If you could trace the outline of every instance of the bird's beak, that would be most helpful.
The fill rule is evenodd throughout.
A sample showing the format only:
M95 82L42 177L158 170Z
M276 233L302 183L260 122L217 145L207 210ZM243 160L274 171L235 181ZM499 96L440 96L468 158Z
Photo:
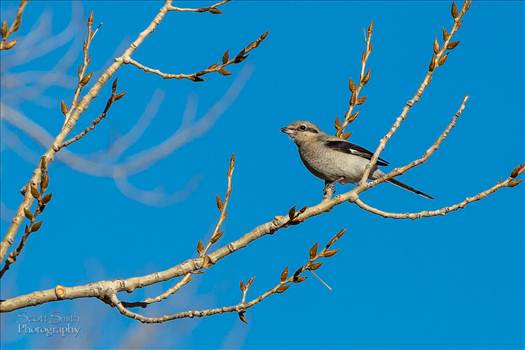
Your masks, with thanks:
M282 129L281 127L281 132L286 133L284 134L289 134L293 133L293 130L287 127L283 127Z

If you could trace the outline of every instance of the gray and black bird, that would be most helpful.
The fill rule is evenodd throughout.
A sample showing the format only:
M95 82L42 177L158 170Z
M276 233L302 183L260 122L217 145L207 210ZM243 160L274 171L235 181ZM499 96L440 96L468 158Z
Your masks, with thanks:
M325 192L329 186L332 186L338 182L342 184L352 183L356 184L360 181L366 167L373 155L369 150L340 138L323 133L316 125L308 121L296 121L285 127L280 130L289 136L297 145L300 157L304 164L311 173L325 181ZM387 181L388 182L429 199L434 199L431 196L393 178ZM377 167L379 166L386 166L390 164L385 160L380 157L370 173L369 179L376 179L386 174Z

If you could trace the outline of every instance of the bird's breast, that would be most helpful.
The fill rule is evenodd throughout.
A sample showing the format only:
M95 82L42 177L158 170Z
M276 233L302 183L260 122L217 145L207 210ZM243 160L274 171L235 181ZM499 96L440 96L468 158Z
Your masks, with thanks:
M366 166L368 160L358 156L341 152L321 146L299 147L299 153L302 160L308 170L318 177L330 181L335 181L344 177L343 183L355 183L360 180Z

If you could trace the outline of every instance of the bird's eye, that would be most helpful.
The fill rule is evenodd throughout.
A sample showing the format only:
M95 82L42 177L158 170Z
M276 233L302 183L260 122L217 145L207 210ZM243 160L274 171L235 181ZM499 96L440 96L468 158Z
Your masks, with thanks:
M305 130L308 128L304 125L301 125L299 128L299 129L304 131Z

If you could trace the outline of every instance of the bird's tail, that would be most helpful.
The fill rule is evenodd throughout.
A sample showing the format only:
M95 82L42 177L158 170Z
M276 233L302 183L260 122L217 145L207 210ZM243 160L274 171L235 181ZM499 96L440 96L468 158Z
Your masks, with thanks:
M410 186L404 183L393 178L388 180L387 181L402 188L422 196L423 197L430 199L434 199L433 197Z

